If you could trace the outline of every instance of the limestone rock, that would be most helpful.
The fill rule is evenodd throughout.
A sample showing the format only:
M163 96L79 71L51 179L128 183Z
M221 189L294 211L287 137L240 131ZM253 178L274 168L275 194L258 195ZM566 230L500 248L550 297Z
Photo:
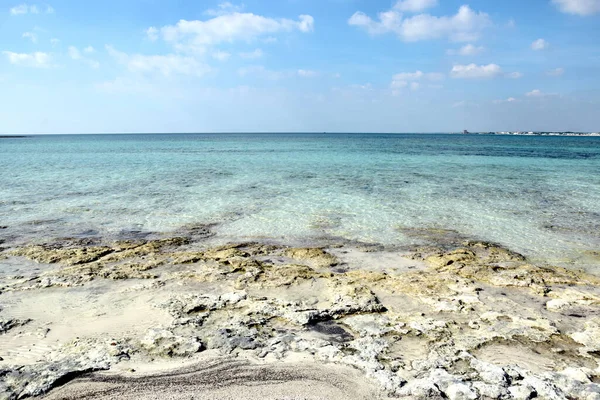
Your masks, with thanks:
M338 259L334 256L328 253L321 248L291 248L284 251L283 254L288 257L295 259L295 260L306 261L317 267L329 267L337 265L339 263Z
M590 318L585 324L585 328L583 331L575 332L570 335L575 341L585 346L585 348L581 350L584 353L592 352L596 352L600 351L600 318Z
M150 329L145 336L140 342L141 347L148 351L150 354L169 357L176 356L188 356L198 352L204 347L198 338L192 337L187 337L179 336L168 330L164 329Z
M0 395L7 399L14 399L40 395L51 389L56 383L61 381L66 382L82 374L93 371L110 369L111 364L117 363L123 359L128 359L131 350L126 343L114 341L77 340L45 355L43 360L37 364L4 368L1 373L2 379L0 383Z
M103 246L93 247L69 248L60 248L56 249L51 247L38 245L39 246L29 246L12 251L12 255L25 257L40 263L59 263L67 265L74 265L83 264L97 260L104 256L114 251L111 248Z

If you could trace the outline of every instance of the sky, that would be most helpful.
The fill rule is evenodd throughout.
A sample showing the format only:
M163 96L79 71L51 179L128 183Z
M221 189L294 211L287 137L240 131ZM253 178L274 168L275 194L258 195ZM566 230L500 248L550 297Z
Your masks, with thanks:
M28 2L0 0L0 133L261 132L428 132L481 131L600 131L600 0L249 0L237 1L189 0L32 0Z

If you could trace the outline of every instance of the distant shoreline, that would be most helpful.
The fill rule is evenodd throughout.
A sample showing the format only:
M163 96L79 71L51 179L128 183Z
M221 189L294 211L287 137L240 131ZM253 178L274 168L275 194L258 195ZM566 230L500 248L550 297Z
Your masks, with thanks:
M545 132L513 132L503 131L494 132L490 131L488 132L388 132L179 132L145 133L141 132L131 133L35 133L23 135L0 135L0 139L21 138L27 138L39 136L120 136L147 135L154 135L158 136L163 135L458 135L462 136L469 135L486 135L509 136L543 136L594 137L600 137L600 132L573 132L569 131Z
M600 136L600 133L596 132L592 133L586 132L570 132L572 131L562 132L520 132L467 132L462 134L467 135L500 135L523 136L571 136L569 137L578 136L583 136L587 137L592 136Z

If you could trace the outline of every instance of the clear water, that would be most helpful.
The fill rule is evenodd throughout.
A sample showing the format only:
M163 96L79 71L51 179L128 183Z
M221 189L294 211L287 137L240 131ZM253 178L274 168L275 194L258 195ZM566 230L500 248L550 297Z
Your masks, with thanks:
M72 135L0 139L0 225L7 226L0 235L36 239L74 235L107 235L125 231L169 232L190 223L218 223L217 234L233 239L266 238L300 240L329 236L400 246L415 240L406 233L412 228L432 228L453 229L466 236L497 242L531 257L555 263L588 267L598 265L588 252L600 250L600 137L471 136L467 135L281 134L175 134L171 135Z

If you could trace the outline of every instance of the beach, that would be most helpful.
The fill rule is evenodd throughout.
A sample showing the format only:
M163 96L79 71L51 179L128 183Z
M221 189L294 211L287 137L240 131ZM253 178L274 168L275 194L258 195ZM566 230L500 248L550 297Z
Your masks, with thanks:
M589 173L600 163L598 138L472 137L455 139L443 134L438 142L408 135L366 140L364 136L350 137L340 150L338 138L312 135L227 137L201 136L165 138L159 135L148 142L136 137L12 139L1 161L23 167L4 177L0 216L0 398L14 399L35 396L50 399L114 398L135 399L391 399L531 399L600 399L600 297L597 175Z

